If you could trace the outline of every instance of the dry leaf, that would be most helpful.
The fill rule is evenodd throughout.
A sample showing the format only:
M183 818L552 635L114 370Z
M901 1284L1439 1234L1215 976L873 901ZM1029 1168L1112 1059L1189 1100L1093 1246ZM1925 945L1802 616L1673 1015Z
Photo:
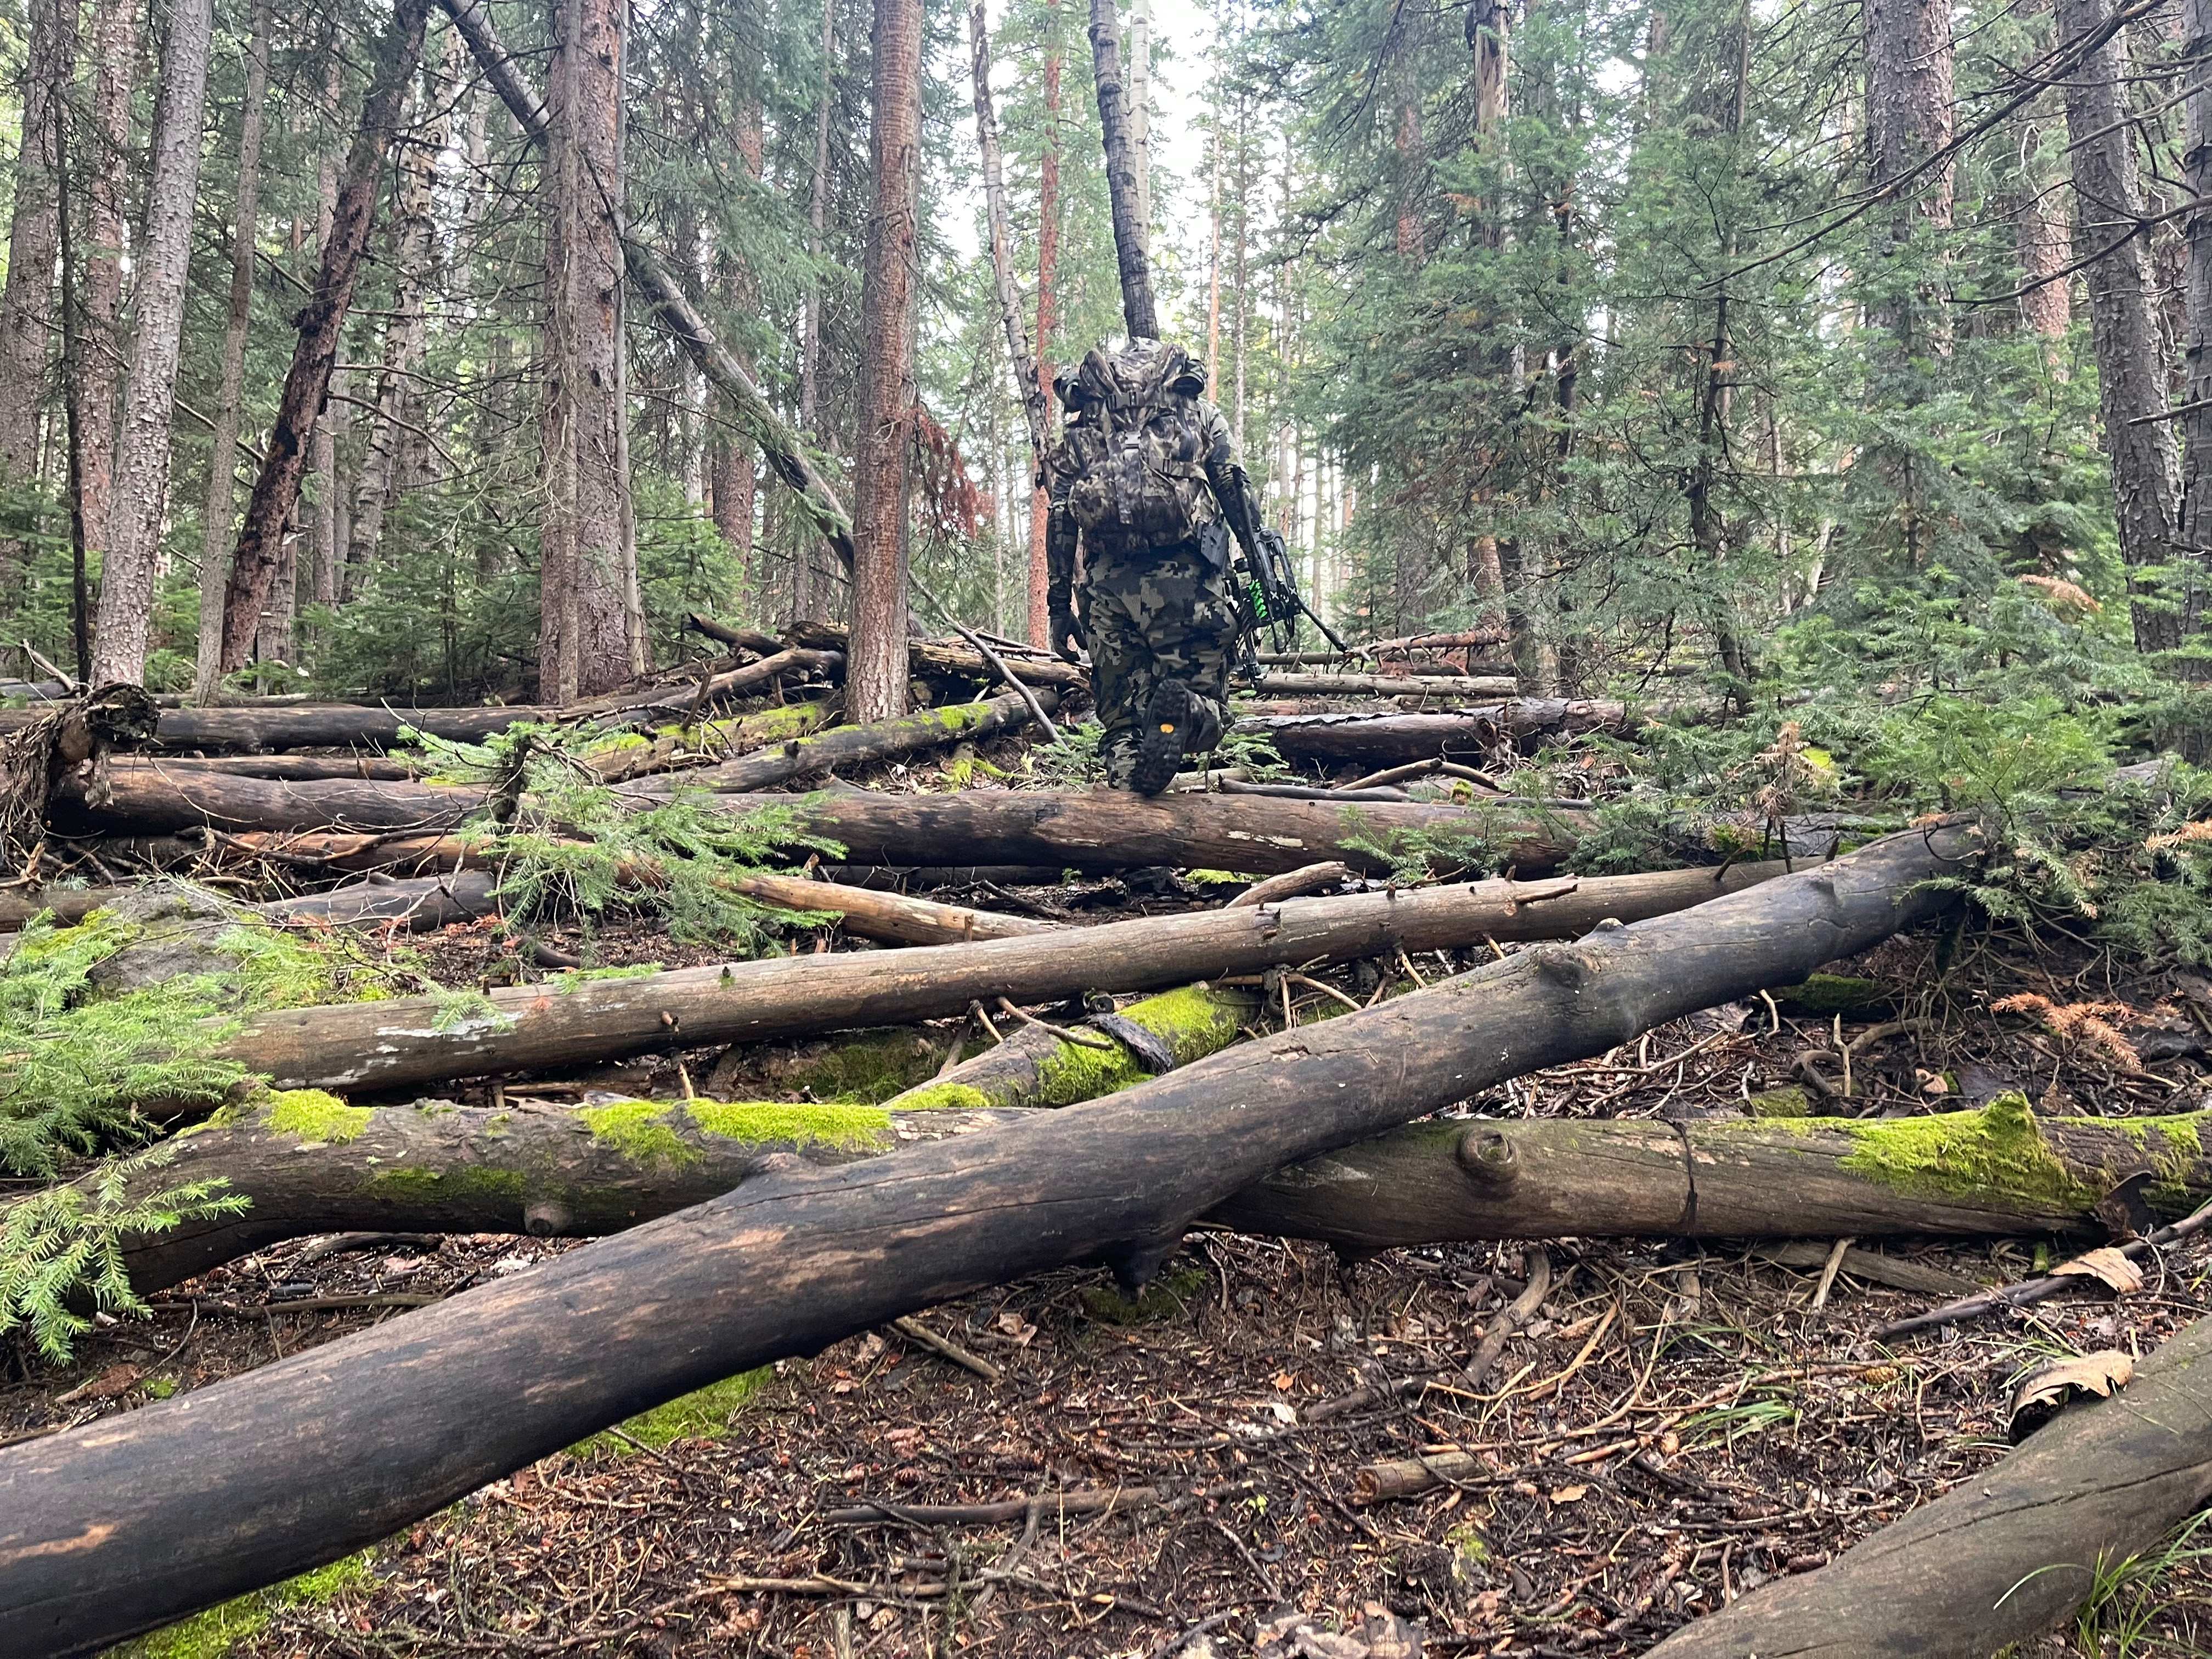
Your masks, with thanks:
M2077 1392L2106 1397L2133 1377L2134 1359L2124 1352L2109 1349L2052 1363L2037 1369L2023 1380L2014 1394L2010 1437L2015 1445L2055 1416Z
M997 1328L1018 1346L1026 1347L1037 1333L1035 1325L1027 1322L1018 1313L1009 1310L1000 1313L995 1322Z
M1550 1495L1551 1500L1555 1505L1576 1502L1584 1497L1589 1488L1585 1485L1575 1485L1555 1489Z
M1278 1373L1273 1379L1273 1387L1279 1391L1287 1391L1294 1386L1295 1379L1291 1373L1285 1372Z
M2118 1249L2107 1246L2094 1249L2051 1269L2051 1276L2084 1276L2096 1279L2122 1296L2140 1290L2144 1281L2140 1269Z

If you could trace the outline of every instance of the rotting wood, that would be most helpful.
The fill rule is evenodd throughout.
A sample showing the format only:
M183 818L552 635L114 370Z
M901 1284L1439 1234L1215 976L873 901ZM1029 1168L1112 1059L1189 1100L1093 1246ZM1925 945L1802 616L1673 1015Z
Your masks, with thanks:
M2199 1319L2149 1355L2112 1399L2070 1407L2008 1456L1852 1547L1826 1567L1778 1580L1684 1627L1650 1650L1650 1659L1745 1659L1747 1655L1820 1655L1824 1659L1977 1659L2048 1630L2078 1607L2112 1567L2153 1547L2171 1528L2212 1499L2212 1319Z
M0 1654L91 1650L356 1550L585 1435L735 1372L830 1343L977 1287L1081 1260L1105 1261L1133 1285L1154 1274L1194 1218L1268 1172L1386 1130L1526 1072L1602 1054L1663 1022L1805 974L1942 911L1951 897L1930 882L1980 856L1978 834L1948 823L1887 839L1820 868L1670 915L1514 954L1412 996L1238 1047L1090 1106L908 1148L894 1158L763 1176L728 1194L376 1327L179 1398L0 1450ZM1238 920L1280 915L1286 933L1303 901ZM981 955L1029 941L947 948Z
M960 1015L972 1000L1007 995L1034 1002L1096 990L1139 991L1276 965L1479 945L1486 939L1570 936L1616 896L1669 909L1771 873L1771 866L1674 873L1674 879L1607 878L1650 885L1607 889L1599 881L1534 903L1519 884L1499 882L1290 901L1280 907L1215 911L1117 922L1083 930L1079 946L1057 933L884 952L834 953L678 969L637 978L580 983L554 997L536 987L492 988L479 1011L458 1018L436 997L275 1011L249 1017L242 1029L213 1052L270 1074L282 1086L391 1091L439 1080L606 1060L684 1043L742 1042Z

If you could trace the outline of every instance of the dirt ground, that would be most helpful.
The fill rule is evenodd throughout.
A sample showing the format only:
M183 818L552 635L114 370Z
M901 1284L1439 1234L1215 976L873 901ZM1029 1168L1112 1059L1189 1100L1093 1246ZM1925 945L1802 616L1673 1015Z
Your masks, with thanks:
M2107 1348L2146 1353L2212 1304L2203 1238L2156 1261L2142 1291L2117 1301L2100 1291L1877 1346L1875 1328L1945 1298L1838 1278L1826 1307L1814 1306L1825 1246L1787 1266L1738 1249L1606 1240L1430 1247L1344 1265L1327 1248L1199 1231L1139 1301L1124 1298L1102 1269L1060 1271L922 1313L920 1323L998 1373L990 1381L887 1328L678 1403L492 1485L361 1557L153 1639L143 1650L168 1656L590 1654L846 1656L1246 1654L1259 1617L1281 1606L1344 1627L1382 1609L1419 1623L1425 1653L1625 1656L1776 1577L1808 1571L2003 1455L2012 1382L2051 1354ZM1914 1016L1927 1022L1862 1045L1850 1109L1894 1114L2024 1087L2042 1109L2120 1115L2212 1105L2190 1032L2208 1027L2212 988L2185 978L2133 982L2111 957L1993 935L1970 936L1937 997L1934 935L1896 940L1852 966L1899 988L1903 1004L1833 1022L1747 1002L1706 1012L1601 1059L1521 1079L1460 1109L1495 1116L1686 1116L1742 1111L1746 1097L1797 1079L1796 1056ZM151 1321L104 1325L63 1372L18 1353L0 1399L0 1438L74 1424L208 1384L576 1246L486 1237L291 1242L163 1295ZM2183 1656L2212 1649L2212 1595L2194 1538L2120 1580L2095 1612L2039 1649L2044 1655ZM2026 989L2057 1003L2124 1002L2183 1052L2134 1074L2095 1045L1989 1004ZM2045 1247L1868 1242L1887 1254L1981 1282L2026 1277ZM1472 1388L1462 1368L1543 1249L1555 1278L1536 1316ZM1394 1501L1361 1501L1361 1467L1457 1449L1479 1460L1472 1474ZM501 949L480 929L431 942L440 977L477 978ZM996 1513L947 1520L916 1506L991 1504ZM646 942L602 939L607 961L645 952Z

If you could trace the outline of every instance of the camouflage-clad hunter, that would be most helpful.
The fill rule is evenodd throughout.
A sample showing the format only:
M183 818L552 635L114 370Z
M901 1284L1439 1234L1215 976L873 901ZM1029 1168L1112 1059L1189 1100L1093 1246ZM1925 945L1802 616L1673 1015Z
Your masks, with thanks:
M1229 580L1231 533L1250 556L1260 521L1223 412L1202 397L1206 373L1178 346L1137 337L1117 353L1095 347L1058 388L1069 414L1048 456L1049 606L1053 648L1073 661L1076 644L1088 644L1109 783L1150 795L1171 782L1182 755L1212 748L1225 720L1228 670L1241 619Z

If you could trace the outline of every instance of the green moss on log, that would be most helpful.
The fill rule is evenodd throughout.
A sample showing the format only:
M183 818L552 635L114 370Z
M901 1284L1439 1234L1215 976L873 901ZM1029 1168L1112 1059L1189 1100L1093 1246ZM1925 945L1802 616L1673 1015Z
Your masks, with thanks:
M303 1145L339 1145L352 1140L368 1129L373 1115L370 1109L351 1106L337 1096L316 1088L270 1091L266 1097L265 1125L270 1132L297 1135Z
M989 1108L994 1103L985 1091L971 1085L957 1083L933 1083L896 1097L896 1104L901 1110L977 1110Z
M2002 1197L2057 1211L2086 1212L2102 1196L2102 1188L2081 1179L2051 1152L2024 1096L2012 1092L1977 1110L1888 1121L1818 1120L1817 1127L1838 1128L1856 1143L1856 1147L1838 1167L1899 1192L1916 1196L1951 1199Z
M942 1050L911 1028L896 1027L859 1031L830 1042L809 1043L791 1048L765 1051L748 1070L770 1093L802 1093L815 1100L874 1106L933 1077L941 1060Z
M684 1140L671 1121L672 1108L659 1103L641 1100L620 1102L603 1107L582 1109L577 1115L596 1139L633 1162L649 1167L673 1168L699 1162L703 1155Z
M428 1204L482 1200L520 1204L527 1194L528 1182L520 1171L479 1165L467 1165L445 1170L405 1166L377 1170L369 1178L369 1192L398 1203Z
M1751 1097L1745 1104L1752 1117L1762 1119L1802 1119L1811 1115L1811 1100L1806 1090L1794 1085L1788 1085Z
M799 1146L825 1146L846 1152L880 1149L890 1137L890 1113L879 1107L845 1104L757 1103L728 1103L694 1098L682 1108L703 1133L747 1144L794 1144Z

